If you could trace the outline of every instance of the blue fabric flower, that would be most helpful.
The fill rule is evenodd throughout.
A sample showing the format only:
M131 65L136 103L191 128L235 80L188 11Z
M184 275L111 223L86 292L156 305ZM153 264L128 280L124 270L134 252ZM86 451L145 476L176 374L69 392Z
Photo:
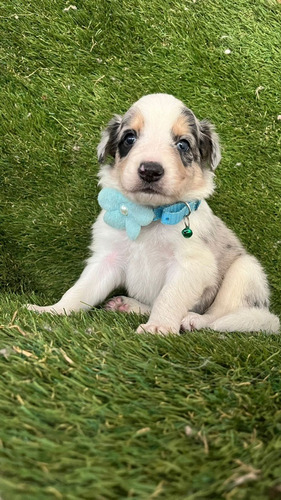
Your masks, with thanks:
M101 207L106 211L104 215L104 221L109 225L117 229L126 229L127 234L130 239L135 240L139 235L142 226L147 226L152 222L155 216L153 209L144 206L138 205L129 200L118 191L110 188L103 188L98 195L98 201Z

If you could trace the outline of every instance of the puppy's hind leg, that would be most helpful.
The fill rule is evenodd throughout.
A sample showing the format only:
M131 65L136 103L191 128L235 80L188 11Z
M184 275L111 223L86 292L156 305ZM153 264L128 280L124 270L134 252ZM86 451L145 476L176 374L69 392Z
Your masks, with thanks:
M253 332L260 331L268 333L278 333L280 328L280 323L278 317L271 313L268 309L264 308L259 309L257 308L242 308L234 312L221 317L209 324L209 328L216 331L220 331L229 332L233 331L242 332Z
M189 330L195 330L203 328L209 328L220 331L240 331L244 332L249 331L265 331L269 333L277 333L279 329L279 319L268 311L269 300L269 290L266 277L262 268L258 261L252 256L246 254L239 257L232 263L225 276L214 302L207 312L203 315L199 315L191 312L185 317L182 323L183 328Z

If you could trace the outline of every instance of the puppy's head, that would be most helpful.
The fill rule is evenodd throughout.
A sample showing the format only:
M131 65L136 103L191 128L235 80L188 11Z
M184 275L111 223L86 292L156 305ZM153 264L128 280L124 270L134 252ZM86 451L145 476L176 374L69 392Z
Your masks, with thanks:
M211 124L206 121L199 121L191 110L186 107L182 102L172 96L165 94L152 94L143 97L133 105L123 117L115 115L102 135L101 141L98 147L98 159L102 164L108 155L114 157L113 165L102 166L100 173L102 187L112 187L118 189L127 197L140 204L154 206L174 203L180 201L205 198L213 192L213 173L220 160L220 149L217 136Z

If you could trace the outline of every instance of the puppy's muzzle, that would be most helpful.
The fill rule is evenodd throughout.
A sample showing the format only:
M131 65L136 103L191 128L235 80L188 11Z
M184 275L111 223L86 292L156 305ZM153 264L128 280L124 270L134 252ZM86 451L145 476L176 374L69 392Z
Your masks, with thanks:
M138 174L140 178L144 181L148 183L157 182L164 174L164 170L161 164L156 162L145 162L141 163L138 169Z

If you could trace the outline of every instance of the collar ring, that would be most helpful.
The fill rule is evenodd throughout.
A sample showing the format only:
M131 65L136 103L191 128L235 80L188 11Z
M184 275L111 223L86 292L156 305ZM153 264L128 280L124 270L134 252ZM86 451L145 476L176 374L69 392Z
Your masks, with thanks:
M185 204L189 211L185 216L187 219L191 213L191 211L192 211L190 206L189 203L184 201L183 203Z

